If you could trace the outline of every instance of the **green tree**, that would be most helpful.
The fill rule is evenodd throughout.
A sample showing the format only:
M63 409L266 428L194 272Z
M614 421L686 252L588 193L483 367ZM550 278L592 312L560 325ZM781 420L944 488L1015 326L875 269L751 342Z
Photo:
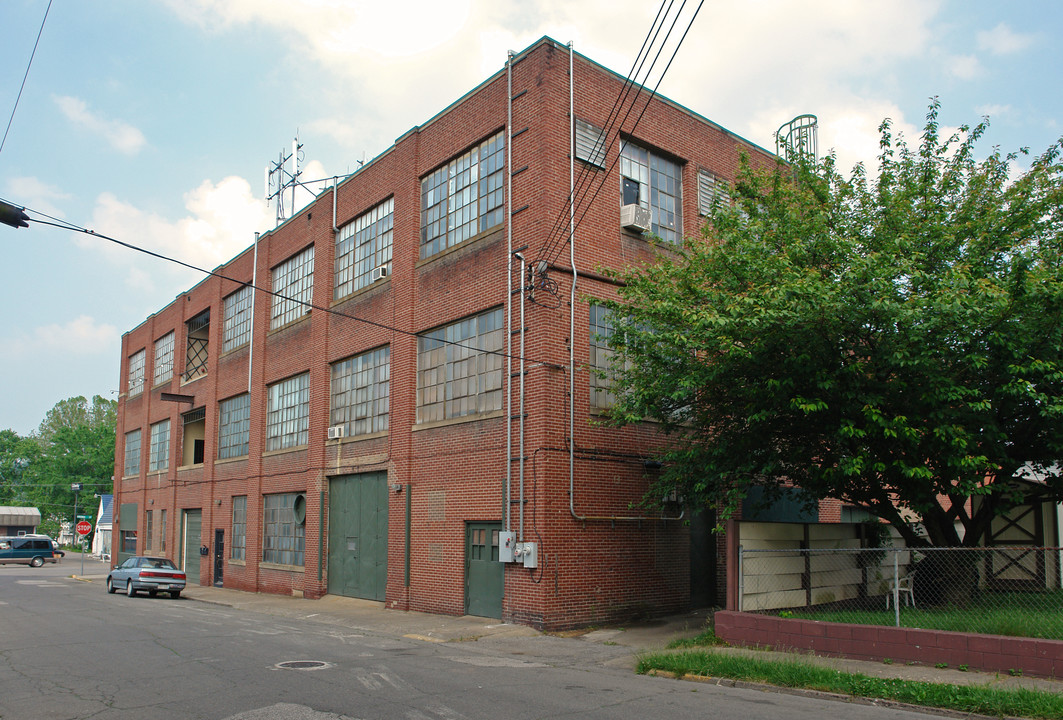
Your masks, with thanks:
M809 499L836 498L887 520L914 546L928 543L914 533L909 520L920 518L933 546L980 544L993 515L1019 502L1060 501L1063 491L1059 461L1063 456L1063 173L1057 142L1017 178L1011 177L1017 155L974 156L987 122L941 137L936 100L930 107L920 143L912 149L883 122L877 178L870 179L860 165L845 179L832 159L804 159L766 173L743 168L731 203L717 205L702 239L663 254L653 266L619 272L621 301L610 303L616 329L610 340L618 352L612 370L619 397L610 419L619 424L654 419L669 438L661 479L647 499L676 489L692 505L714 507L726 518L755 485L771 497L792 484ZM1042 480L1017 484L1013 478L1023 469L1036 471Z

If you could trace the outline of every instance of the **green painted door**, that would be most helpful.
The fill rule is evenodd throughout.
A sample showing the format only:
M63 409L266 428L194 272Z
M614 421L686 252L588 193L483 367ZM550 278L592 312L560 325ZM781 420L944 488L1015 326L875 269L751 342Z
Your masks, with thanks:
M504 581L504 564L499 561L499 534L502 524L494 523L479 523L469 522L466 531L466 614L484 617L501 618Z
M182 561L181 566L186 572L188 584L199 584L200 580L201 515L201 510L183 510L183 524Z
M387 571L388 491L386 472L342 476L330 479L329 494L328 561L328 592L332 594L383 601L386 593Z

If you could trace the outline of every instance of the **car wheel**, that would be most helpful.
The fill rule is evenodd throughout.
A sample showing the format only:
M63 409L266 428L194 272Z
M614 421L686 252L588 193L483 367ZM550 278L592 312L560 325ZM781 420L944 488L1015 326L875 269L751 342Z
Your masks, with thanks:
M128 597L134 597L136 593L131 580L127 580L126 589L126 593Z
M157 591L153 590L149 590L148 593L149 597L154 598L157 596Z
M38 556L33 558L30 563L30 566L36 568L41 567L44 563L44 559Z
M180 598L181 591L171 591L170 593L171 599L175 600Z
M115 593L116 589L110 576L108 576L106 580L106 584L107 592L111 594Z

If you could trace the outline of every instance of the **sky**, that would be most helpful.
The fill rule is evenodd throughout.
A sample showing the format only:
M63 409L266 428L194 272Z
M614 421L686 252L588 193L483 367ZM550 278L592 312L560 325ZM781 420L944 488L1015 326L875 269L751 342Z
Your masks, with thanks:
M504 67L507 50L521 51L546 34L621 75L629 74L660 5L636 0L58 0L2 0L0 58L0 199L28 209L33 220L56 219L205 268L214 268L253 244L253 234L276 226L276 208L265 201L264 170L299 137L304 182L350 173ZM932 96L941 100L941 124L953 128L989 117L992 126L979 146L984 154L1028 147L1038 155L1063 136L1063 4L1056 0L704 0L676 1L667 17L679 20L661 58L677 55L665 75L664 58L644 80L661 94L763 147L774 150L774 131L799 114L819 117L819 150L836 152L841 168L876 163L878 128L884 117L915 143ZM0 226L0 428L30 435L55 403L70 396L117 398L122 336L203 276L93 236L31 222L29 229ZM301 190L297 205L313 199ZM681 45L678 35L694 19Z

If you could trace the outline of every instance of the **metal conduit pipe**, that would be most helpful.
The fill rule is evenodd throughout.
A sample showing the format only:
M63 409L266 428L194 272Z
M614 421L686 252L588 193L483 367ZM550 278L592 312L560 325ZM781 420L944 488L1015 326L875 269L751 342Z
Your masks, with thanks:
M512 297L513 240L512 235L512 68L514 53L511 49L507 54L506 68L507 72L506 171L506 220L507 254L505 263L507 279L506 288L506 331L507 353L506 364L507 370L506 391L506 451L505 462L506 466L504 492L503 527L506 532L511 531L511 514L510 507L512 472Z

